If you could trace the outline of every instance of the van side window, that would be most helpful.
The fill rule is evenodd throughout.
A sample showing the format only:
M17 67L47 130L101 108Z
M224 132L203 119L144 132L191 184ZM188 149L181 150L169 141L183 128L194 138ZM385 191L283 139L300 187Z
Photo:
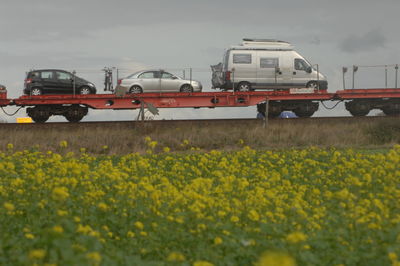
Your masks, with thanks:
M234 54L233 57L233 63L236 64L251 64L252 62L251 54Z
M309 66L309 64L302 59L300 59L296 58L295 60L294 58L294 62L295 70L301 70L305 71Z
M260 68L274 68L279 67L279 58L260 58Z

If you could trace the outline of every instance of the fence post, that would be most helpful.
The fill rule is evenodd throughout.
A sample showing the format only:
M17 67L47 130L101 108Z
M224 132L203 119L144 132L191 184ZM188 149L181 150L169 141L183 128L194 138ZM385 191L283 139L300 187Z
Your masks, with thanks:
M264 119L264 128L267 128L268 124L269 110L269 99L270 98L266 97L266 107Z
M399 67L397 63L395 66L395 87L397 90L398 80L398 71Z

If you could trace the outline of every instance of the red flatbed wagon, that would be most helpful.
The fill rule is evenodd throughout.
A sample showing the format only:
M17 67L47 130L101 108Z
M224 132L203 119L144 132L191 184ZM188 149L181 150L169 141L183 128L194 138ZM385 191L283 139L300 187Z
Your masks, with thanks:
M371 109L381 109L386 115L395 115L400 114L400 89L360 89L340 90L334 93L329 93L325 90L316 90L306 88L302 89L294 89L241 92L208 92L186 93L158 93L124 94L120 95L114 94L68 95L47 95L33 96L25 95L15 99L7 99L7 92L0 92L0 106L14 105L23 107L27 107L27 114L36 122L45 122L53 115L61 115L71 122L78 122L87 114L89 109L110 109L117 110L138 109L151 105L157 108L204 108L227 107L244 107L257 105L258 112L266 112L266 104L268 100L268 111L269 117L276 117L283 111L293 111L298 117L311 117L319 107L319 102L326 101L345 101L346 109L354 116L362 116L368 114Z
M340 90L335 93L334 99L346 101L345 106L348 111L354 116L364 116L368 114L372 109L379 109L383 111L386 115L400 115L400 89L397 88L393 89L386 88L384 89L356 89Z
M45 122L52 115L62 115L69 121L74 122L78 122L88 113L88 109L112 109L117 110L141 108L142 104L150 104L158 108L204 108L227 107L244 107L257 105L268 100L271 102L270 109L271 114L277 116L284 110L294 110L299 116L311 116L318 108L318 101L331 100L334 95L324 90L294 89L288 90L255 91L245 92L209 92L187 93L159 93L125 94L121 96L113 94L73 95L56 95L22 96L11 101L18 106L27 107L27 114L36 122Z

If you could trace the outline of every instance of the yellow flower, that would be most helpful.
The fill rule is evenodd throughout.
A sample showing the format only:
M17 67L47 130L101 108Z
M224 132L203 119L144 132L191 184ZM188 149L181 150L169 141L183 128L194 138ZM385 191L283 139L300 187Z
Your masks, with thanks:
M147 232L143 231L141 231L140 234L141 236L145 237L149 234Z
M214 240L214 244L217 245L224 243L223 242L222 238L218 237L215 237Z
M256 266L296 266L296 263L294 259L289 255L285 253L279 252L267 252L263 254L262 255L256 264Z
M170 148L169 147L165 147L164 146L163 151L166 153L170 152Z
M101 262L101 255L97 252L91 252L86 254L86 258L92 261L93 263L98 264Z
M239 217L235 216L232 216L230 220L232 220L230 221L236 223L239 222Z
M131 231L128 231L127 234L127 236L131 238L135 237L135 233Z
M68 146L68 145L67 141L63 140L62 142L61 140L59 144L60 148L67 148Z
M3 205L6 210L11 212L12 211L15 209L14 205L11 203L7 202L6 201Z
M302 242L306 240L307 240L307 236L304 233L300 232L294 232L292 233L288 235L287 234L286 240L290 243L295 243Z
M193 264L193 266L213 266L215 265L207 261L195 261Z
M68 215L68 211L61 210L57 210L57 215L62 217L63 216L67 216Z
M248 218L253 221L259 221L260 217L258 213L256 212L258 211L252 210L251 210L248 215Z
M168 255L167 260L167 261L172 262L180 262L185 261L185 256L182 254L178 252L172 252Z
M109 207L108 206L108 205L103 202L101 202L98 204L98 208L103 211L107 211Z
M157 141L150 141L149 143L148 141L148 146L152 149L154 149L157 145L158 144Z
M134 223L135 227L139 229L139 230L143 230L144 226L142 222L138 221Z
M35 238L33 234L29 233L26 233L25 236L27 239L34 239Z
M8 143L7 145L7 149L12 150L14 147L15 146L11 143Z
M42 249L34 249L29 252L29 258L33 260L35 259L39 260L43 259L46 255L46 250Z
M62 201L68 198L69 196L68 189L65 187L57 187L53 189L52 193L52 197L54 200L58 200Z
M52 230L56 233L63 233L64 231L63 227L61 226L57 225L53 227Z
M150 142L153 140L148 136L145 137L145 142Z

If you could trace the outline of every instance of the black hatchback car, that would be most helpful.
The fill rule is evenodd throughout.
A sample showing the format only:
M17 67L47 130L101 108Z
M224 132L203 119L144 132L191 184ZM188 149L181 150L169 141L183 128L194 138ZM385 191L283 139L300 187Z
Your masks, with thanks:
M96 89L94 84L84 79L80 78L69 72L63 70L51 69L45 69L43 70L34 70L29 72L25 80L25 84L24 93L28 95L32 95L53 94L96 94Z

